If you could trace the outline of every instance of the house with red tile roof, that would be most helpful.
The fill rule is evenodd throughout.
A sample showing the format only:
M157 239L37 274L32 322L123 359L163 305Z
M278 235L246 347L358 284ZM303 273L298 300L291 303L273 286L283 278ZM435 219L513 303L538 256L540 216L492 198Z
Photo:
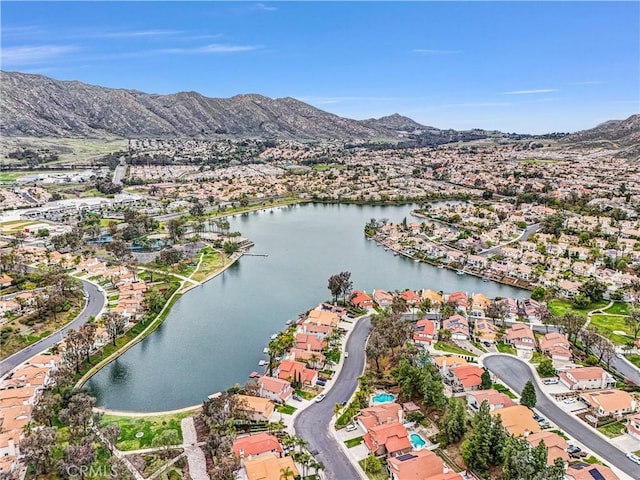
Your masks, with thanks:
M320 339L324 339L331 335L333 331L333 327L326 325L319 325L307 322L304 322L299 325L297 332L300 333L314 335Z
M627 421L626 425L627 431L630 435L640 441L640 414L637 414L627 417Z
M392 402L389 403L381 404L366 408L361 411L357 418L357 420L365 432L366 432L373 427L380 425L391 423L402 423L404 417L404 413L402 408L399 404Z
M436 333L436 329L435 324L432 320L427 319L423 319L416 322L413 329L413 340L416 344L426 346L431 345L435 338Z
M515 321L518 315L518 305L516 300L512 298L505 298L496 302L503 307L505 312L505 320Z
M610 374L600 367L594 366L592 367L581 367L565 370L558 375L561 382L567 387L572 390L601 389L611 388L615 386L615 380Z
M298 333L295 337L295 348L305 350L316 352L321 352L325 348L326 342L325 340L311 334Z
M504 339L505 343L511 344L517 349L529 351L535 350L536 346L535 335L529 325L522 323L515 323L507 332Z
M11 285L14 279L5 273L0 275L0 287L7 287Z
M569 454L567 453L568 443L564 438L557 434L547 430L529 434L526 438L526 440L532 447L536 447L541 442L543 441L548 451L548 457L547 461L548 465L552 465L556 458L560 458L565 462L569 462Z
M410 290L406 290L397 295L401 298L404 299L409 306L412 307L416 305L420 302L420 296L414 291Z
M616 389L611 389L602 391L584 392L580 394L580 398L589 405L590 409L598 416L613 416L620 419L625 413L635 413L637 404L633 396L628 393L628 392Z
M325 310L321 309L312 309L308 314L306 321L308 323L320 325L325 325L333 327L337 326L340 320L340 315L332 311Z
M436 454L429 450L423 449L398 456L389 458L387 461L391 475L393 480L458 480L464 478L445 467L443 461Z
M499 328L497 327L487 319L483 318L480 318L475 320L473 332L474 337L477 341L492 344L496 343Z
M468 297L466 293L461 291L457 291L450 294L447 298L447 302L456 305L460 309L465 311L468 306Z
M464 316L460 315L454 315L442 321L442 328L450 331L452 339L459 340L468 340L470 336L469 325L468 320Z
M304 385L313 385L316 383L318 376L318 372L315 370L307 368L305 364L301 362L293 360L283 360L273 374L278 378L290 382L300 382Z
M389 306L393 303L393 296L387 292L383 290L379 289L374 289L372 295L373 300L382 308Z
M481 377L484 372L483 369L476 365L468 365L465 366L450 368L448 374L452 379L454 391L461 392L467 392L473 390L478 390L482 384Z
M466 395L467 403L470 409L476 412L484 401L488 402L490 410L495 410L512 406L517 404L509 397L503 393L493 389L489 389L485 390L479 390L468 392Z
M568 480L592 480L596 479L601 480L621 480L609 467L602 465L579 462L579 463L570 465L565 472L565 478Z
M266 454L274 454L280 457L284 454L283 449L275 436L263 432L249 436L237 438L233 443L232 449L236 458L249 458Z
M373 307L373 301L372 297L365 292L360 290L356 290L352 292L350 298L350 302L355 306L366 309Z
M391 457L401 455L412 450L412 446L410 442L406 428L401 423L397 423L384 424L372 427L363 437L363 439L370 452L378 456L383 456Z
M317 369L321 368L324 363L326 359L324 354L319 352L315 352L310 350L306 350L295 348L291 348L288 352L287 359L299 361L305 363L309 368L313 368Z
M539 347L542 352L553 359L568 361L572 359L571 345L566 336L558 332L550 332L539 338Z
M293 390L289 381L267 376L260 376L257 381L258 389L258 393L260 397L267 398L278 403L284 403L290 399L293 393Z

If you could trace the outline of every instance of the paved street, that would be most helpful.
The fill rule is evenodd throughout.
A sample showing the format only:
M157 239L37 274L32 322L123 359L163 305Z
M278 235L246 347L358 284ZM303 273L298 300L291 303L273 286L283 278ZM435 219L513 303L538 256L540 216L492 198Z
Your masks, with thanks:
M569 435L578 440L590 450L628 475L628 478L640 479L640 467L626 458L625 453L621 451L570 414L565 413L557 404L549 399L539 387L535 378L528 365L514 357L506 356L490 356L483 360L484 365L516 392L521 392L527 380L531 380L535 386L537 395L536 409Z
M95 285L85 280L82 280L84 290L87 295L87 302L83 311L70 323L61 329L18 352L0 362L0 377L1 377L31 357L47 349L61 340L69 329L77 329L87 321L90 316L97 316L103 308L105 301L104 293Z
M316 458L325 464L325 475L328 480L357 480L360 476L347 457L343 450L329 430L335 404L349 399L357 387L357 379L364 371L365 357L364 346L370 330L370 320L368 316L358 321L347 342L346 350L350 356L345 361L332 389L327 393L326 397L322 402L313 404L299 414L296 419L294 425L297 436L301 437L308 441L308 449L312 452L317 451Z

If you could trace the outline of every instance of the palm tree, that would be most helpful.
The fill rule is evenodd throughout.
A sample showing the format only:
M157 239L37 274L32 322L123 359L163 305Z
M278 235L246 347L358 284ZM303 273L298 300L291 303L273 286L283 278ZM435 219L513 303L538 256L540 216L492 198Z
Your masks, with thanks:
M281 468L280 471L280 480L284 480L295 479L295 475L291 467L287 466L288 467Z
M337 418L342 408L342 405L339 403L335 403L333 411Z

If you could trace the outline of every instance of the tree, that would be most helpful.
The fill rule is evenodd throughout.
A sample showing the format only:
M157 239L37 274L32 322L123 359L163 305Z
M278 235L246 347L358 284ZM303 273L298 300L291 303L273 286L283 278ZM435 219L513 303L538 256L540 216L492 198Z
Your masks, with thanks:
M588 355L593 345L597 343L599 338L599 334L596 326L590 323L585 329L580 332L580 337L584 346L585 351Z
M57 433L57 429L52 427L45 427L40 429L34 430L22 440L20 442L20 450L25 464L30 465L35 471L36 475L45 474L48 472L52 464L53 456L53 452L56 445Z
M477 413L472 420L472 432L465 441L462 446L462 456L467 466L471 469L481 474L485 474L488 470L491 464L492 418L488 401L484 400L481 404Z
M489 371L485 369L481 376L481 384L480 389L484 390L492 388L493 383L491 379L491 376Z
M116 340L118 336L124 333L124 328L128 320L121 314L117 312L107 312L103 317L103 322L105 330L106 330L113 345L116 346Z
M372 453L365 459L365 467L364 469L366 473L371 474L376 474L382 472L383 466L381 460Z
M90 441L85 441L79 445L70 444L67 448L65 454L65 458L58 463L58 473L64 478L79 476L81 480L84 480L88 467L95 461L95 451L93 445Z
M348 271L344 271L339 274L340 278L340 292L343 297L343 303L347 304L346 303L346 299L349 294L350 296L353 286L353 282L351 279L351 273Z
M157 260L159 264L168 265L172 265L178 263L182 259L183 255L182 251L175 248L170 247L162 250L159 255Z
M31 414L32 420L38 424L52 427L56 412L61 400L60 395L54 394L50 391L45 390L34 406Z
M540 301L544 299L546 294L546 290L542 287L540 286L536 286L532 292L531 297L533 300Z
M168 233L173 243L176 243L183 236L186 231L182 221L174 219L170 219L166 225Z
M337 303L337 297L341 294L342 290L342 286L340 276L338 273L329 277L328 283L328 287L334 299L334 303Z
M398 367L393 370L393 375L398 382L401 388L402 396L407 399L410 400L415 392L419 391L421 384L421 379L420 370L409 362L406 358L400 360Z
M105 245L105 249L111 253L118 260L122 260L131 253L124 241L120 240L113 240Z
M465 406L458 398L452 397L448 399L444 424L445 444L456 443L462 439L466 432L466 411Z
M603 336L599 336L597 343L597 347L600 353L598 360L599 362L604 361L609 367L611 362L615 356L616 350L615 345L609 340Z
M239 246L236 242L232 242L228 241L223 244L223 250L226 255L229 256L238 251L239 251Z
M95 405L95 399L83 392L75 392L72 396L68 403L66 408L63 408L60 412L59 417L62 422L69 427L71 435L71 439L78 442L87 437L89 427L94 418L93 408Z
M180 437L177 430L173 429L168 429L163 431L159 434L154 437L152 441L152 447L167 447L181 444Z
M637 339L640 332L640 307L636 305L630 309L629 314L625 319L625 323L630 329L633 334L634 340Z
M108 448L110 453L113 453L113 447L115 446L116 442L120 435L121 430L118 424L109 424L102 429L101 432L104 438L106 439Z
M537 370L540 376L545 378L552 377L556 375L556 370L553 365L552 359L546 357L541 360L537 368Z
M380 372L379 358L387 352L388 348L387 344L381 333L376 329L371 334L367 342L366 347L366 355L374 360L376 367L377 372Z
M531 381L527 381L522 391L520 403L526 406L531 409L535 407L537 399L536 398L536 393L534 385Z
M110 480L133 480L133 477L130 471L124 463L117 456L113 456L109 458L110 471L111 470Z
M200 217L204 215L204 206L201 204L199 200L196 200L192 205L189 210L190 214L195 217Z
M607 285L593 277L587 280L580 288L580 292L584 294L591 302L595 302L599 301L603 299L603 294L607 291Z
M561 326L567 335L570 342L574 343L577 338L578 334L584 325L586 321L585 317L581 315L569 312L566 312L564 315L558 318L556 323Z

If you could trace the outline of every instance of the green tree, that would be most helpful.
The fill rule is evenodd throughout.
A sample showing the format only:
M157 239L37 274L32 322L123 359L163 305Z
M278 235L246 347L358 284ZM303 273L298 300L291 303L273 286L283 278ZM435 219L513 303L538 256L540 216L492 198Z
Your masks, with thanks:
M625 323L630 329L633 334L634 340L638 338L638 334L640 333L640 307L635 306L630 309L629 314L625 319Z
M537 370L541 377L547 378L548 377L552 377L556 375L556 369L554 368L552 360L546 357L541 360L537 368Z
M489 371L485 369L481 376L481 384L480 388L483 390L489 389L491 388L493 384L491 378L490 372Z
M595 278L589 278L580 288L580 292L584 294L592 302L596 302L602 300L603 296L607 289L607 285L600 281Z
M462 456L467 466L482 475L486 474L491 464L492 418L488 401L484 400L472 421L472 432L465 441L462 446Z
M526 406L531 409L535 407L537 401L535 387L531 381L527 381L522 391L520 403Z
M462 439L466 432L466 424L467 418L465 405L458 399L454 397L450 397L447 403L446 413L444 423L444 439L446 444L452 443L456 443Z
M539 301L543 300L545 298L546 292L545 288L540 286L536 286L532 292L530 297L534 300Z

